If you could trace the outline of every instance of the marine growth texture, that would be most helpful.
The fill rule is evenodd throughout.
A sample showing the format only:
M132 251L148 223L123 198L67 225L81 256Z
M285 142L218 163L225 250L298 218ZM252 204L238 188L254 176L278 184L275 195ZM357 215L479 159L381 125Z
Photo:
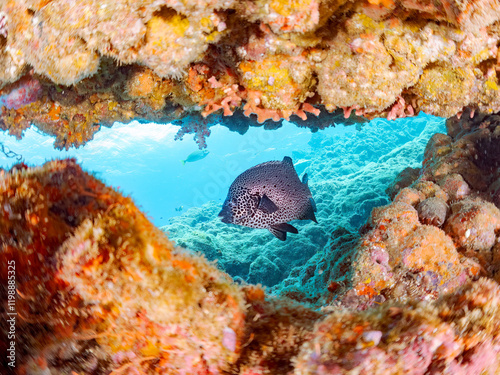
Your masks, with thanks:
M228 127L241 132L246 129L242 116L251 117L252 124L289 119L300 121L337 110L346 117L357 115L394 118L414 115L420 111L445 117L462 113L465 107L492 113L500 109L497 72L500 31L500 4L491 0L455 1L371 0L313 0L201 1L51 0L37 1L3 0L0 4L0 127L19 137L32 122L44 132L56 136L56 147L63 148L82 145L103 125L135 119L162 122L177 120L183 126L179 134L194 133L200 147L205 147L209 124L220 122L229 115L236 118ZM308 122L302 125L315 128L329 125L327 115L324 123Z

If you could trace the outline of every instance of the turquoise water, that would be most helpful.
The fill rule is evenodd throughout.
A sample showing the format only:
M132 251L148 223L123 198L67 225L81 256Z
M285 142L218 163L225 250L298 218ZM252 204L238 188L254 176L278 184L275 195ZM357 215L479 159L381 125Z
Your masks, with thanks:
M179 216L172 217L169 224L162 227L172 240L183 247L204 254L210 260L217 260L217 266L231 275L235 280L267 286L270 293L289 295L300 300L315 303L326 287L324 275L312 272L318 264L329 263L328 272L333 280L348 280L349 276L343 267L354 248L353 242L359 236L358 231L368 218L372 209L391 202L385 191L399 172L408 167L417 168L421 166L425 146L432 135L438 132L445 132L444 119L423 115L417 117L392 121L377 119L357 130L354 126L329 129L315 133L291 127L282 132L253 130L253 137L277 136L271 141L262 142L259 152L241 150L252 159L227 155L223 160L227 163L237 160L236 174L263 160L280 159L286 154L292 157L299 177L308 172L310 189L317 205L317 224L311 221L291 221L300 233L288 235L286 241L277 240L267 229L254 229L223 223L217 215L221 207L221 201L212 200L202 205L197 204ZM229 182L213 177L221 170L212 170L205 178L205 186L224 186L221 190L226 194ZM219 152L229 145L209 139L209 148L217 143ZM246 141L248 135L233 139ZM208 157L200 162L211 161ZM199 172L204 170L200 163Z
M0 132L0 143L23 157L27 165L39 165L52 158L75 157L85 169L92 172L108 184L133 197L138 205L159 226L169 224L169 219L185 212L192 207L198 207L209 201L219 203L224 200L229 186L236 176L251 166L270 160L280 160L287 155L292 156L299 174L303 173L311 158L305 156L316 148L327 149L334 153L336 139L340 144L349 139L363 139L365 135L372 137L374 132L389 132L398 136L374 140L374 144L358 143L364 146L352 149L353 155L340 155L347 160L358 158L363 155L381 150L385 153L400 146L420 133L411 124L424 121L443 122L443 119L422 115L412 120L404 119L395 121L375 120L365 125L360 132L353 126L337 126L315 133L286 122L282 128L270 132L258 127L252 127L243 136L219 125L211 127L212 133L207 141L209 154L206 158L183 166L181 160L198 149L191 135L185 136L183 141L173 141L179 127L170 125L132 123L127 125L117 123L111 128L103 128L85 146L67 151L53 150L53 138L40 133L33 127L26 131L22 140L18 141L4 132ZM7 168L14 164L15 160L0 153L0 167ZM349 165L343 173L351 173L355 165ZM321 176L313 175L309 178L317 183Z
M210 200L220 201L225 199L229 185L239 173L256 164L273 159L281 159L293 151L307 148L311 133L308 129L299 128L289 123L274 131L265 131L261 128L252 128L243 136L218 125L211 128L212 133L207 142L209 154L205 159L183 165L181 161L198 148L191 135L186 135L182 141L174 141L174 137L178 130L179 126L154 124L141 124L134 122L127 125L117 123L111 128L103 128L85 146L67 151L60 151L53 148L53 138L39 133L33 127L27 130L21 142L1 131L0 142L16 153L21 154L28 165L39 165L52 158L75 157L87 171L92 171L102 180L134 198L136 202L151 218L155 224L160 226L168 223L168 219L194 206L198 206ZM330 133L343 134L354 134L354 127L337 127L326 131ZM7 168L16 162L0 153L0 167Z

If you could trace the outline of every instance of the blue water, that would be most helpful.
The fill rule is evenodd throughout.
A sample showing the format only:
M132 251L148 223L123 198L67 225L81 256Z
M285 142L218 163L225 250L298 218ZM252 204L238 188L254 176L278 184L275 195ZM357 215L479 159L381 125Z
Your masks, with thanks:
M234 141L245 142L260 140L258 148L244 142L240 147L241 153L253 158L247 161L243 156L227 155L226 131L214 143L223 157L220 169L214 170L209 162L207 168L208 173L203 174L204 181L198 191L204 192L207 200L210 190L226 192L232 179L228 176L242 172L249 166L264 160L281 159L284 154L292 156L297 173L301 176L306 172L309 177L309 186L317 206L316 218L318 222L294 220L290 223L298 229L298 234L288 234L286 241L277 240L267 229L256 229L223 223L217 215L221 208L221 201L213 200L184 211L181 215L172 217L169 224L161 227L168 237L182 247L195 252L201 252L210 260L217 260L217 266L238 281L265 285L272 294L290 296L303 302L306 294L309 302L318 301L327 286L325 280L348 281L350 276L345 267L345 261L353 255L355 239L359 237L358 231L367 220L373 208L388 204L391 200L385 191L400 171L408 167L415 168L421 167L425 147L433 134L445 131L444 119L423 115L413 118L408 118L391 121L378 119L364 125L359 132L355 127L340 127L314 133L292 127L278 132L252 128L251 138L235 136ZM321 262L328 263L328 277L311 277L311 272ZM186 188L190 180L182 181Z
M67 151L61 151L53 149L53 138L40 133L33 127L27 130L22 140L18 141L4 132L0 132L0 143L16 153L21 154L28 165L38 165L53 158L75 157L87 171L91 172L108 184L133 197L137 204L152 220L156 225L161 226L169 223L169 218L179 215L191 207L200 206L208 201L223 201L227 193L228 187L237 175L252 166L265 161L282 159L286 155L296 156L311 149L323 135L334 135L340 139L344 137L362 137L363 131L359 132L354 126L329 128L318 133L311 133L309 129L301 128L286 122L282 128L267 132L263 128L251 127L245 135L231 132L225 127L217 125L211 128L212 133L207 142L210 153L203 159L183 166L181 160L186 158L190 153L199 150L191 135L185 136L183 141L174 141L174 136L180 127L174 125L144 124L134 122L126 125L117 123L111 128L103 128L85 146ZM396 131L401 131L401 123L384 120L375 120L364 127L377 126L394 127ZM9 168L15 161L0 153L0 167ZM406 126L411 126L411 120L406 120ZM428 119L435 121L433 117L427 115ZM418 119L422 121L422 114Z

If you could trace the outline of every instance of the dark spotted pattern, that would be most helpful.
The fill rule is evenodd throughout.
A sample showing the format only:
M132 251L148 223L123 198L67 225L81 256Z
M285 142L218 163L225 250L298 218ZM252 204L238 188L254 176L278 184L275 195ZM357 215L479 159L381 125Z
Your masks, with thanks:
M230 187L228 195L219 214L223 222L255 228L265 228L269 229L274 225L285 223L292 220L305 220L310 219L316 221L314 215L315 208L311 193L306 182L301 182L294 168L292 161L288 156L281 161L272 161L260 164L249 169L237 177ZM259 204L265 194L271 202L270 207L277 206L277 210L270 212L263 207L259 208Z

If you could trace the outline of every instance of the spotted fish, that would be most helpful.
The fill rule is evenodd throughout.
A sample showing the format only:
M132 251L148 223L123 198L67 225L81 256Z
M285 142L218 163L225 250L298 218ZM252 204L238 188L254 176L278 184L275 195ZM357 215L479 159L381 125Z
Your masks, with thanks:
M300 180L296 172L291 157L284 157L283 161L270 161L255 166L247 170L238 176L230 187L229 192L219 216L224 223L230 223L255 228L263 228L267 229L280 240L286 240L287 232L298 233L298 229L286 222L293 220L311 220L317 223L315 215L316 206L309 188L307 174Z

